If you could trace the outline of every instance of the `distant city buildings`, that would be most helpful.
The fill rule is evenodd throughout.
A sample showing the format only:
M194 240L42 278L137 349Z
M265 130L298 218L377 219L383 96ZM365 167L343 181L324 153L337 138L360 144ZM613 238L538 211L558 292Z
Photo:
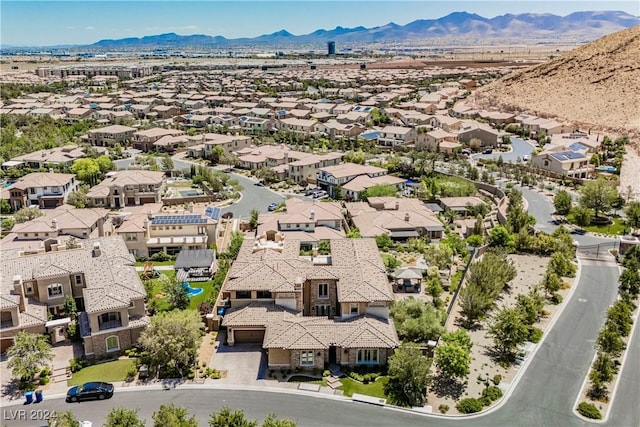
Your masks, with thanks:
M335 41L328 41L327 43L327 47L328 55L335 55L336 53L336 45Z

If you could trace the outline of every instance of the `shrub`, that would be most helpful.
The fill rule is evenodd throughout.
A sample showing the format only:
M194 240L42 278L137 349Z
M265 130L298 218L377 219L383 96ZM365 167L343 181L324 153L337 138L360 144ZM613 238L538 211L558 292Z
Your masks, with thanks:
M456 405L456 409L460 412L464 414L468 414L478 412L482 410L483 406L482 402L478 399L474 398L466 398L459 401Z
M492 402L490 398L486 397L482 397L477 400L482 404L483 407L487 407L491 405Z
M80 371L80 370L88 365L88 363L86 360L79 358L75 358L70 360L70 364L69 365L71 372L75 373L76 372Z
M442 405L439 405L438 409L440 413L444 414L448 412L450 408L449 407L449 406L445 404L440 404Z
M193 372L189 372L187 375L187 379L192 380L195 378L195 373Z
M51 375L52 373L52 371L48 368L43 368L40 373L40 377L47 377Z
M135 364L129 367L127 371L127 376L130 378L136 377L135 376L137 372L137 368Z
M490 403L502 397L503 394L501 389L499 387L495 386L489 386L482 391L482 397L485 398L489 399Z
M601 419L602 415L599 409L594 405L586 402L582 402L577 406L577 411L582 415L588 418L593 419Z
M499 385L502 379L502 376L500 374L496 374L492 379L492 381L496 386Z
M39 380L39 384L41 385L45 385L49 383L50 379L49 377L41 377Z
M529 341L533 343L538 343L541 339L543 335L543 331L540 329L535 327L531 327L529 331Z
M553 304L557 305L563 302L563 298L560 294L554 293L551 297L550 299Z
M330 371L328 370L324 370L322 375L323 377L327 377L330 376Z

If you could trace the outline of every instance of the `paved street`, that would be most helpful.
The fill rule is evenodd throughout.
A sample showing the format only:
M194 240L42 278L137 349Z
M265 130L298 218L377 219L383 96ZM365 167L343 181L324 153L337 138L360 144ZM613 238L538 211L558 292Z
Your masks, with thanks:
M471 156L473 160L484 159L498 159L501 154L504 162L517 163L518 156L521 160L525 154L530 157L535 147L530 143L520 138L511 136L511 142L512 152L502 152L494 150L492 154L475 154Z

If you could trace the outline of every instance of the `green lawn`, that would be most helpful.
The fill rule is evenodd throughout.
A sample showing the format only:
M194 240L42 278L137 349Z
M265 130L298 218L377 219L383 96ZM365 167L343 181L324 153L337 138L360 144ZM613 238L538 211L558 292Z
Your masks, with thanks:
M128 369L136 363L136 359L122 359L114 361L90 366L84 368L77 372L72 374L72 378L68 380L68 386L78 385L92 381L117 382L126 380Z
M377 380L368 384L363 384L347 377L340 380L342 383L342 389L345 396L351 397L353 393L357 393L382 398L388 397L384 393L384 385L388 382L388 377L381 377Z
M190 298L190 303L187 309L197 310L199 305L209 297L212 289L213 282L212 280L204 282L193 282L189 284L193 288L202 288L205 290L200 294ZM163 293L162 284L162 276L165 275L169 277L175 277L176 273L175 270L160 270L160 277L156 279L151 279L152 287L152 295L155 296ZM166 311L170 310L170 306L165 298L156 298L157 302L157 311Z
M613 223L610 225L593 225L584 227L587 231L597 233L616 235L623 235L626 227L623 221L619 218L612 218Z
M174 260L170 260L168 261L153 261L153 263L154 267L161 266L172 266L176 263L175 262ZM135 265L137 267L144 267L144 266L146 262L136 262Z

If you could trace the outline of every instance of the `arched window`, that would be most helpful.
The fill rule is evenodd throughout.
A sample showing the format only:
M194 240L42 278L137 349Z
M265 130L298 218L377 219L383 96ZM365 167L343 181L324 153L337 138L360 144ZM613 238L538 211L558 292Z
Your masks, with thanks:
M119 341L119 337L117 336L110 336L106 338L106 351L108 352L112 352L120 350Z

